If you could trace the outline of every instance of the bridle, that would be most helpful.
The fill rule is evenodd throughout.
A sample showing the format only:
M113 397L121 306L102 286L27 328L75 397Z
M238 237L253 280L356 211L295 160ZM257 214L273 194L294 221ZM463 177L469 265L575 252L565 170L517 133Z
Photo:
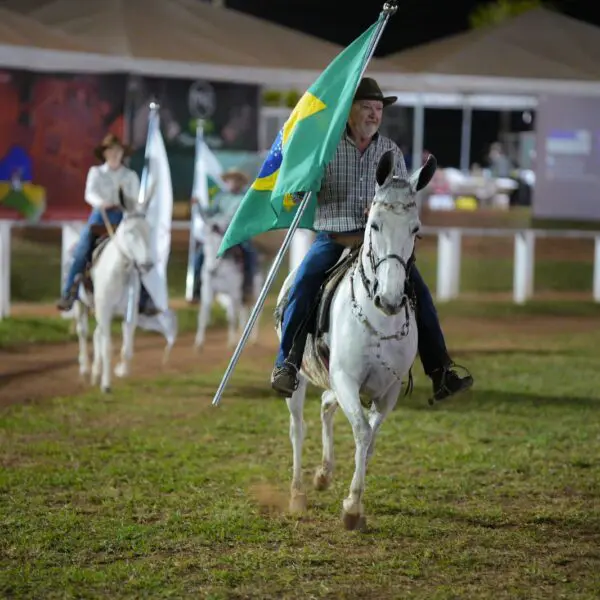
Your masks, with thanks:
M373 275L373 281L371 281L365 271L362 251L358 254L358 259L351 273L351 298L353 314L376 336L381 340L401 339L407 336L409 332L410 322L410 310L415 308L412 304L408 295L405 290L401 303L401 309L404 309L405 315L405 320L399 332L391 335L385 335L378 331L370 322L356 299L354 279L357 270L366 293L369 300L374 301L378 289L377 270L383 263L389 260L397 260L405 271L405 283L408 279L414 262L414 250L410 258L407 262L399 255L395 253L391 253L377 259L373 251L372 242L370 235L366 253Z
M102 217L110 239L114 243L117 250L125 261L127 270L128 268L133 267L141 277L142 273L142 270L139 265L128 253L121 245L115 231L109 221L104 210L101 210ZM124 213L123 217L123 221L137 219L145 219L146 217L145 213L141 212L135 212L133 213Z

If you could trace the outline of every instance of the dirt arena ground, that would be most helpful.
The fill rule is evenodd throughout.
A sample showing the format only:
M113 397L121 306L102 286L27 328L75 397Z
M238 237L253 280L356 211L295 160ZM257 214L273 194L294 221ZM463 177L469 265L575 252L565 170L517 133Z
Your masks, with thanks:
M26 345L2 351L2 360L0 366L0 407L21 403L39 402L57 397L75 395L90 390L89 380L79 377L77 359L78 351L77 342L59 344L46 344ZM480 352L498 352L526 347L534 343L538 347L545 336L584 333L600 329L599 317L578 316L557 317L522 315L503 319L452 317L444 319L443 326L453 354ZM130 379L137 380L151 379L160 376L177 376L220 368L225 369L233 351L226 347L224 330L213 330L208 332L206 346L200 355L193 350L193 333L179 335L167 366L162 365L164 342L159 335L137 335L135 345L135 352ZM270 321L270 315L263 315L261 322L261 335L256 347L246 347L241 358L242 363L250 360L261 369L265 368L265 385L268 385L269 365L276 352L277 340ZM37 305L15 307L16 314L55 314L51 306L43 308ZM113 349L115 360L120 348L120 336L113 336ZM120 381L114 377L113 386L118 386Z

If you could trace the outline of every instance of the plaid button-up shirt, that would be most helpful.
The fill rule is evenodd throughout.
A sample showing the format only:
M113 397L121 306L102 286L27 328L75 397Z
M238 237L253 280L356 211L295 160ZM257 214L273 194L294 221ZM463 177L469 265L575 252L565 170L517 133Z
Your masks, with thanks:
M396 156L396 175L406 178L408 175L403 155L397 144L388 138L377 133L367 148L362 154L345 131L333 159L326 167L318 199L314 223L315 230L336 233L344 233L364 229L366 221L365 211L374 198L376 182L375 175L379 160L386 151L393 149Z

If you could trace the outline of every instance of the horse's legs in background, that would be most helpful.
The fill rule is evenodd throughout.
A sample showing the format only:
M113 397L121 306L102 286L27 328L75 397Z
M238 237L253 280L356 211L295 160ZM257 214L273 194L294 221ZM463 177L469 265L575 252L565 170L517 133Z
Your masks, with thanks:
M228 325L228 347L230 348L235 347L237 340L238 325L243 328L242 322L244 314L242 314L243 308L241 297L236 297L230 296L229 301L225 307Z
M307 501L303 483L302 468L302 450L306 432L306 426L303 417L303 413L306 390L306 381L304 377L300 375L298 388L291 397L286 400L290 414L290 427L289 434L292 445L293 457L293 473L291 486L290 507L291 512L298 513L305 512L307 505Z
M120 356L120 361L115 367L114 372L117 377L126 377L130 371L130 362L133 356L133 352L135 332L137 324L139 298L140 294L140 281L138 276L134 273L131 278L129 283L127 296L128 300L125 317L122 323L122 346Z
M101 323L101 343L102 363L101 386L101 390L106 393L111 392L111 352L112 348L111 331L110 327L111 323L111 314L104 316Z
M79 348L79 354L78 358L80 375L84 376L89 373L89 360L87 344L88 328L89 328L87 307L79 300L77 300L74 305L75 311L75 318L76 330L78 338Z
M322 463L315 473L314 482L315 489L320 490L326 490L330 485L332 478L334 466L333 420L338 405L335 394L331 390L327 390L322 395L321 410L322 432Z
M93 386L97 385L99 380L102 367L102 359L101 336L101 332L100 327L96 325L93 335L93 361L91 375L91 383Z
M349 496L343 502L343 510L342 515L344 524L347 529L355 529L364 527L365 523L362 499L364 495L367 453L372 439L371 427L365 415L360 401L358 384L343 373L334 371L331 375L331 383L339 404L351 424L355 442L355 472L351 483Z
M205 334L209 319L213 300L213 293L211 287L211 279L209 275L208 277L203 277L201 291L200 308L199 306L197 331L194 344L196 349L200 349L204 343L205 338Z
M262 290L263 282L263 278L261 273L257 273L254 279L253 285L254 289L254 293L253 295L255 305ZM260 321L262 313L262 309L257 316L250 338L250 343L255 344L258 340L259 331L260 325Z
M366 462L368 464L374 452L375 446L375 440L378 432L383 422L388 415L394 408L397 402L402 386L402 382L397 382L388 389L384 395L375 402L373 402L369 412L368 418L371 429L371 440L367 452Z

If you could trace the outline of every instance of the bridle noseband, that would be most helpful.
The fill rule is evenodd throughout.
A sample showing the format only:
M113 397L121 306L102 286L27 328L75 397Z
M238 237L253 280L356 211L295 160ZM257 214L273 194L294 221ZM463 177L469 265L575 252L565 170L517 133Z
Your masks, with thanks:
M367 249L367 253L374 278L372 284L365 271L362 256L362 250L358 256L358 261L353 270L350 277L351 289L351 300L353 313L369 330L381 340L398 340L407 336L409 332L410 322L410 315L409 308L414 311L415 307L405 291L402 298L401 309L403 308L405 313L405 320L399 332L388 335L384 335L377 330L370 322L357 301L354 286L354 278L357 268L364 288L368 298L373 301L377 292L378 283L376 275L377 270L382 264L388 260L397 260L401 265L405 272L405 282L408 280L411 269L414 263L414 251L407 262L402 257L395 253L388 254L376 261L373 251L371 240L369 236L369 244Z
M127 252L122 248L117 237L117 231L112 237L111 235L111 240L115 242L116 247L119 252L125 260L127 264L127 267L132 266L137 271L140 276L142 275L142 270L136 260L129 256ZM131 220L136 219L142 219L147 218L145 214L141 212L137 212L133 213L126 213L123 218L123 221Z
M397 260L405 271L405 278L408 279L414 260L414 252L407 262L399 255L395 253L388 254L378 260L376 260L373 250L371 238L369 236L369 244L367 250L367 256L369 260L374 279L372 285L365 271L361 253L358 258L358 268L360 277L366 292L369 299L373 300L376 294L378 285L376 274L379 267L385 262L389 260ZM405 295L403 302L407 299Z

